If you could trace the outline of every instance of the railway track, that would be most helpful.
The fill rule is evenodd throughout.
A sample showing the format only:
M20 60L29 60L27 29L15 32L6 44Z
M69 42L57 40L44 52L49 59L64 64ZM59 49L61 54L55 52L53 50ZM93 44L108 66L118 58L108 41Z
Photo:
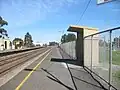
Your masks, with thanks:
M0 61L5 60L3 59L8 59L14 57L18 55L19 57L19 55L31 52L38 50L38 49L34 49L36 50L24 51L26 52L16 53L12 54L3 56L0 57ZM43 49L44 48L39 48L39 49Z
M1 58L0 59L0 76L4 75L5 74L11 70L19 65L23 64L24 63L29 60L30 60L35 57L43 53L49 49L51 48L40 48L42 49L33 50L22 53L17 54L9 57Z
M21 58L25 58L24 57L32 54L33 53L39 52L41 50L45 48L42 48L38 50L33 50L21 53L13 55L14 56L9 56L0 58L0 66L2 66L3 65L11 62L17 60Z

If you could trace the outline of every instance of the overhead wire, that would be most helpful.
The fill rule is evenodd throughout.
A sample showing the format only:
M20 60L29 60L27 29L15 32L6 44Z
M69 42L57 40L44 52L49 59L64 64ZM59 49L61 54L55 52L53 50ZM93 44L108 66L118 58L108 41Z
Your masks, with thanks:
M89 0L86 6L86 7L80 17L77 23L76 24L77 26L83 17L88 8L90 4L91 0Z

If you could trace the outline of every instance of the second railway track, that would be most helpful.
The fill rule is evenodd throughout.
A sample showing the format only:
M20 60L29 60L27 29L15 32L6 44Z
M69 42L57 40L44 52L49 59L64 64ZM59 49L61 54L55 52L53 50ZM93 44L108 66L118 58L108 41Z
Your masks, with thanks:
M44 50L44 48L40 48L42 49L28 51L26 52L20 53L9 57L5 57L5 56L1 58L0 59L0 66L5 65L3 64L7 64L20 59L33 54L34 53L36 53L42 50Z
M5 58L0 60L0 76L3 75L13 68L31 59L43 53L49 49L51 48L42 48L40 49L28 51L24 53L15 55L14 56L8 57L5 59Z

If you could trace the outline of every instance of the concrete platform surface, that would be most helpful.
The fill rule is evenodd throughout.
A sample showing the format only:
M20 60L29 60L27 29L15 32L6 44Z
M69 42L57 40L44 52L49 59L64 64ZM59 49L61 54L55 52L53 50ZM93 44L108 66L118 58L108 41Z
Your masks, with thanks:
M0 87L0 90L103 90L96 81L94 81L91 77L82 67L74 65L63 63L65 62L55 62L51 61L51 58L62 59L63 59L60 52L59 53L59 48L54 47L51 52L43 61L37 69L33 71L33 67L34 69L38 63L45 57L45 55L39 58L39 60L35 61L30 65L23 70L13 78L5 84L4 85ZM21 87L19 89L15 89L19 86ZM30 76L29 73L32 72L32 73ZM26 78L29 74L29 76L26 80ZM24 83L20 83L24 81ZM72 77L71 75L72 73Z

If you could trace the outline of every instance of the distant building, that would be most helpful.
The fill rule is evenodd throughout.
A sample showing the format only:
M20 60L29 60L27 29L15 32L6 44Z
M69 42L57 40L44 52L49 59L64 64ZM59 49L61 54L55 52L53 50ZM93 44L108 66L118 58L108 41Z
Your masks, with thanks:
M59 44L56 42L49 42L49 46L54 46Z
M49 46L46 44L41 45L44 47L45 47Z
M113 50L120 50L120 35L119 37L115 37L113 40L112 44Z
M10 40L8 37L3 37L5 38L1 37L0 38L0 50L12 49L10 48L12 48Z
M42 46L42 43L38 42L34 43L35 46Z
M116 37L115 39L114 37L114 45L117 49L118 48L120 47L120 37Z

